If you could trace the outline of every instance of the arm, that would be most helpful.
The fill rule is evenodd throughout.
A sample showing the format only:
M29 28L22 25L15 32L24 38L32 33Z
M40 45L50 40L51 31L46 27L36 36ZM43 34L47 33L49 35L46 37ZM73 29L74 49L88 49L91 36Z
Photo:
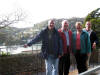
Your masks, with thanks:
M98 38L95 32L94 33L93 37L94 35L94 41L97 45L99 42Z
M33 40L28 43L27 42L27 46L31 46L31 45L41 41L43 33L43 31L42 31L32 39Z
M93 35L94 39L93 37L94 41L92 45L92 48L95 49L96 49L96 45L99 43L98 38L95 32L93 32Z
M63 46L62 41L59 33L59 56L62 56L63 52Z
M87 49L87 53L91 53L91 44L89 34L87 34L87 39L86 41L87 45L86 43L87 47L86 45Z

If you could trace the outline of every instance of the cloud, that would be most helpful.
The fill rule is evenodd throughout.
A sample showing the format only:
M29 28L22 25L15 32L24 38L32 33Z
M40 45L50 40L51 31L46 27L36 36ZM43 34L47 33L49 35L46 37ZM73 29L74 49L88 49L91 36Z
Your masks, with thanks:
M35 23L51 18L64 18L79 17L83 17L87 16L88 13L95 9L100 7L100 0L2 0L2 2L0 4L0 11L3 13L8 13L7 11L11 12L12 11L13 11L18 8L20 8L25 11L28 15L27 22L31 22Z

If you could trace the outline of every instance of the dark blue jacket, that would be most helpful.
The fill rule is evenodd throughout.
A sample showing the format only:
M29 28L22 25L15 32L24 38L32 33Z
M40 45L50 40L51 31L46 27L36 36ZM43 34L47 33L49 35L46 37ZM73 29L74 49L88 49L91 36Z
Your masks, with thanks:
M26 45L30 46L31 46L31 45L36 43L42 41L42 46L41 49L42 47L41 51L42 49L42 54L43 58L46 58L44 59L48 58L49 53L50 54L48 50L48 42L49 44L48 37L48 27L46 28L39 33L34 39L33 37L33 40ZM55 50L53 54L54 57L57 58L58 58L59 55L62 55L62 43L59 32L54 28L53 37L52 37L54 45L53 43L53 50Z

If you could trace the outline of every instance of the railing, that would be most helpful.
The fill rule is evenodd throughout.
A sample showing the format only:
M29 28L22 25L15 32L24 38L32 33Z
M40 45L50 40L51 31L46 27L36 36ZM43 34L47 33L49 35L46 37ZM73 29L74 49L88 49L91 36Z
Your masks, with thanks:
M29 48L23 48L27 50L21 52L20 54L12 54L8 56L9 55L2 56L1 54L0 59L0 75L38 75L39 73L40 72L40 75L44 75L45 74L41 74L43 73L39 71L42 71L43 62L44 64L42 57L41 59L39 55L40 51L40 46L42 45L38 44L36 44L34 45ZM16 70L13 69L16 68L16 67L13 67L15 64L17 67L17 68ZM18 61L19 64L18 65L16 63L15 61ZM20 47L22 50L23 46L22 46L17 46ZM23 65L23 67L21 69L19 68L21 66ZM11 61L13 61L14 64L13 65ZM23 61L21 64L20 60ZM15 48L13 47L12 47L13 49ZM29 52L30 53L27 52L28 50ZM8 66L3 66L6 65ZM22 64L26 64L24 65ZM17 48L16 49L17 51ZM6 63L3 63L4 62ZM18 67L18 66L19 65L19 67ZM29 68L26 68L27 67ZM4 70L5 69L7 70Z
M78 75L92 75L92 73L94 73L99 70L100 70L100 65L98 66L93 68L88 70L89 71L86 71ZM99 74L100 74L100 73L99 72Z
M20 55L23 54L26 56L24 57L20 57L22 58L18 60L21 60L25 61L26 65L27 64L29 60L31 62L31 68L33 69L28 68L30 69L26 70L25 71L23 67L23 71L17 72L19 71L14 72L16 71L11 71L11 73L4 72L0 73L0 75L45 75L45 68L44 71L39 71L43 69L38 70L40 69L37 69L37 67L42 66L40 67L45 66L42 64L44 64L43 60L41 58L37 60L38 61L34 60L38 58L36 57L39 57L39 54L37 53L40 53L40 49L39 51L41 45L39 44L35 44L37 45L33 45L30 49L31 49L31 52L28 53L27 50L25 54L25 52L20 54ZM96 66L95 63L92 63L92 66L90 63L91 67L92 68L94 69L89 69L89 70L83 73L82 73L78 75L88 75L94 72L95 72L100 69L99 63L96 63ZM70 72L76 69L77 69L76 66L76 64L74 56L70 55L72 56L71 59L71 65ZM32 59L27 58L26 54L27 56L27 54L32 55L36 54L35 57L31 56L33 57L29 57ZM36 61L38 63L36 64L32 64L32 63ZM0 60L1 58L4 62L5 59L1 57ZM34 48L35 46L36 48L35 49L37 50L34 50ZM0 66L3 66L1 64L0 62ZM23 48L23 46L18 46L21 47ZM34 72L35 69L36 72ZM9 62L8 60L7 62ZM98 67L96 67L97 65ZM14 49L14 48L13 47L13 49ZM17 49L16 48L16 50L17 50ZM16 58L16 57L15 56L15 58ZM26 59L27 59L27 60L26 61ZM73 61L73 59L74 59L74 60ZM8 63L8 65L9 65L9 64ZM22 65L23 65L23 64L22 63ZM40 65L39 66L39 64L40 64ZM12 64L12 66L13 66L13 65ZM20 65L19 64L19 66L20 66ZM33 67L34 68L32 68L32 67ZM8 69L9 69L9 68L8 67ZM0 68L0 70L1 70L1 69Z
M26 51L27 54L30 50L31 52L32 53L36 52L40 51L41 47L41 44L36 44L32 46L27 48L24 48L23 45L13 46L0 46L0 55L4 55L3 54L7 55L18 54ZM14 51L15 51L15 52L14 53ZM19 52L18 53L18 51L19 51ZM33 51L34 51L35 52L33 52ZM13 53L12 54L12 52L13 52Z

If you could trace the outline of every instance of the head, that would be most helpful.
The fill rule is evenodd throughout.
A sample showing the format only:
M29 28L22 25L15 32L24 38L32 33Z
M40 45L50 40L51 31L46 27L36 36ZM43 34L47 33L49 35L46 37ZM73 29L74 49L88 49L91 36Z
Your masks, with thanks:
M69 24L67 20L63 20L62 23L62 30L66 30L64 31L68 30Z
M48 27L51 31L54 27L54 20L49 20L48 23Z
M87 21L85 25L86 29L89 30L91 29L91 22L89 21Z
M76 30L79 31L83 30L82 29L82 22L76 22L75 27L76 25Z

